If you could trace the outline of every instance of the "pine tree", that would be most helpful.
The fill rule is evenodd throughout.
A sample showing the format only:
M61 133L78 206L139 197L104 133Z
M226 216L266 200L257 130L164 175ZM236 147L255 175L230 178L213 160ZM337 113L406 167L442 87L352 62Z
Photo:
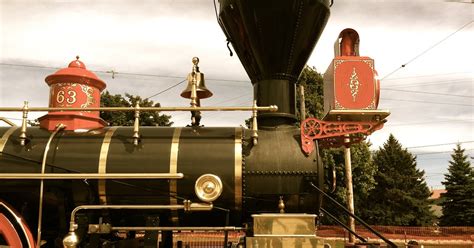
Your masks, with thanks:
M419 226L426 225L432 225L434 218L433 214L430 210L430 200L428 199L431 194L423 177L425 172L416 169L416 159L412 154L402 147L392 134L385 144L375 154L373 159L378 168L378 170L375 176L376 185L375 189L371 191L367 201L367 216L363 216L370 224L385 225Z
M445 174L445 181L442 182L446 189L446 193L442 195L444 199L442 203L443 215L440 219L440 225L449 226L474 226L474 171L470 165L467 155L464 155L465 150L458 144L451 155L451 159L447 174Z

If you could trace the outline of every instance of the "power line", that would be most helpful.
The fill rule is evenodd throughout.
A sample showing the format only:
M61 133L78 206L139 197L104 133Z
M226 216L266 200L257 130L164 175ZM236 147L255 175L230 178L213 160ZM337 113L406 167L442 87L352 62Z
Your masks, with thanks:
M162 78L169 78L180 79L184 77L180 76L174 76L154 74L135 73L127 72L120 72L112 70L108 71L94 70L90 70L93 72L97 73L112 74L112 78L115 78L115 75L120 74L120 75L137 76L153 77ZM40 66L36 65L18 64L4 63L0 63L0 65L6 66L25 67L29 68L50 69L61 69L56 67ZM149 99L156 96L168 91L183 83L183 82L187 80L185 79L171 86L166 89L161 91L146 98L144 99ZM248 83L248 81L240 80L219 79L217 78L215 79L209 78L208 81L212 81L233 82L244 82Z
M89 70L96 73L108 74L112 74L113 78L116 75L124 75L133 76L150 77L165 78L180 79L184 77L182 76L167 75L155 74L138 73L128 72L123 72L112 70L105 71L101 70ZM62 69L59 67L54 67L35 65L22 64L18 64L6 63L0 62L0 65L6 66L23 67L31 68L46 69ZM234 80L230 79L212 78L206 78L206 80L211 81L235 82L249 83L251 81L245 80Z
M23 67L31 68L46 69L61 69L57 67L40 66L38 65L34 65L18 64L4 63L0 63L0 65L6 66Z
M153 97L157 96L174 88L186 81L186 79L183 79L183 80L169 87L164 90L161 91L146 98L144 99L149 99Z
M449 105L460 106L466 106L473 107L474 105L469 104L455 103L436 102L430 101L421 101L415 100L399 99L385 98L381 98L381 100L399 101L404 102L411 102L435 104Z
M469 22L465 24L455 31L436 43L432 45L425 50L414 57L407 62L401 65L401 66L385 76L380 80L383 80L390 76L399 70L405 67L410 63L417 59L426 53L440 44L451 37L455 34L463 29L469 25L474 21L470 20Z
M433 152L419 153L417 154L415 153L416 156L423 155L439 154L450 153L454 152L452 151L440 151L438 152ZM474 149L467 149L464 151L470 151L474 150Z
M426 86L443 84L444 85L459 84L463 83L472 82L472 79L470 78L466 80L457 79L455 80L447 80L449 81L444 80L436 81L424 82L414 83L402 84L398 84L394 85L392 84L388 87L395 88L411 87L420 86Z
M422 91L403 90L400 89L384 88L381 90L392 91L405 92L409 93L426 94L435 95L448 96L457 97L470 98L474 98L474 96L462 95L451 94L443 93L428 92Z
M392 127L401 126L424 125L429 124L447 123L450 123L455 122L460 123L465 122L463 123L473 122L473 120L445 120L443 121L438 121L420 122L406 123L390 124L390 122L389 122L386 124Z
M472 72L453 72L451 73L446 73L436 74L422 75L412 76L402 77L386 79L384 80L387 81L397 80L404 79L418 78L427 77L437 77L449 75L460 74L467 74Z
M458 142L446 143L438 144L424 145L420 146L406 147L408 149L419 148L432 147L441 146L457 144L472 143L474 142L474 141L462 141Z

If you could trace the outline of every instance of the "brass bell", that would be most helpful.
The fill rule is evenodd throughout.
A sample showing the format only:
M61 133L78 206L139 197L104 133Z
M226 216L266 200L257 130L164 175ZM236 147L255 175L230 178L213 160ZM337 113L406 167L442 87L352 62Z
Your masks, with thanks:
M180 95L184 98L186 98L191 99L192 95L193 87L193 81L195 81L196 97L199 99L203 99L211 97L214 94L208 89L207 89L205 85L204 74L199 71L198 62L199 64L199 59L195 56L192 61L193 63L193 70L190 74L189 73L187 78L188 82L187 86L182 92Z

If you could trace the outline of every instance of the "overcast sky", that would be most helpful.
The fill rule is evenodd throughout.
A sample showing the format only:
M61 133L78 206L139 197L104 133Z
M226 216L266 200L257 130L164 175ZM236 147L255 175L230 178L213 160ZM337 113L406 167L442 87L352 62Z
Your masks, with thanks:
M251 104L253 90L237 56L230 57L222 31L217 24L212 1L111 1L37 1L0 0L0 79L0 106L21 106L24 100L28 100L31 106L47 106L49 90L43 79L57 70L5 65L11 64L56 67L65 67L77 54L90 70L119 72L113 80L108 73L96 73L106 82L111 93L129 93L148 97L184 79L191 69L191 57L199 56L201 72L205 73L207 86L214 93L214 97L202 101L202 105L239 106ZM418 156L418 166L426 171L426 180L431 187L439 188L448 164L449 155L456 142L460 142L470 156L474 156L473 64L473 4L438 0L370 1L335 1L328 24L308 63L321 72L325 71L334 55L333 44L340 31L349 27L358 30L361 39L360 54L373 58L382 82L380 109L388 109L392 112L384 129L371 135L372 149L378 149L392 132L406 148ZM243 124L249 113L204 113L202 123L208 126L234 126ZM188 106L189 100L178 97L185 84L151 99L165 106ZM175 127L189 124L189 113L173 113ZM22 114L0 113L2 117L20 118ZM151 74L156 76L125 75L120 73ZM397 70L402 64L408 64L403 68Z

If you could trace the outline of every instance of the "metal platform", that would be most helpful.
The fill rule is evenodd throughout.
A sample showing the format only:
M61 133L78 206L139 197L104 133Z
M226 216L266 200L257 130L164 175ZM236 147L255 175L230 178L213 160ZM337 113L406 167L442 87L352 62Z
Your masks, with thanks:
M390 110L330 110L323 118L324 121L375 121L379 122L387 118L390 114Z

